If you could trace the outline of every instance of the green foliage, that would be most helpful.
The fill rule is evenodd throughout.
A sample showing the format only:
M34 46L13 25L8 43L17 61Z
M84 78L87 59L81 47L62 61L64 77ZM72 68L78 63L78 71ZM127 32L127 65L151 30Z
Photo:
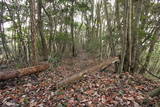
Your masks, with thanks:
M90 6L89 8L88 3L82 2L76 2L73 6L73 7L75 11L79 11L84 12L90 10ZM65 12L66 13L71 11L72 7L71 5L66 5L61 11L61 12ZM73 1L71 0L59 0L58 3L61 4L65 4L66 2L70 3Z
M146 16L142 15L141 18L141 20L144 20L148 18L148 16Z
M75 22L74 21L73 26L76 28L80 25L79 22Z
M18 63L16 63L15 67L17 68L21 68L22 66L22 64Z
M56 64L57 63L60 61L60 57L58 56L53 57L49 58L48 62Z
M66 13L69 12L70 8L70 7L67 6L61 10L62 13Z
M61 32L57 33L57 34L55 38L56 43L57 42L61 42L70 43L71 42L71 38L69 34L65 32Z
M17 29L13 26L12 26L8 28L7 27L7 31L13 31Z
M160 8L160 3L156 4L153 4L152 13L154 14L158 14L156 13L160 14L159 10Z
M63 22L67 25L69 25L73 24L74 28L75 27L79 26L79 23L78 22L74 22L70 19L72 18L68 16L69 17L65 17L64 19L65 21Z
M7 35L3 33L0 33L0 37L6 37Z
M58 3L62 3L69 2L72 0L58 0Z
M146 36L146 32L143 30L139 30L139 32L138 33L140 37L145 37Z
M94 52L99 49L100 45L101 45L100 41L98 39L94 39L89 41L88 40L87 46L87 50L93 52Z
M7 21L12 19L10 17L6 15L7 16L3 16L3 20L6 20Z
M84 12L90 10L90 7L86 4L88 3L81 2L83 3L77 3L76 8L78 10Z
M147 68L148 69L155 75L160 76L159 74L156 74L156 72L160 70L159 63L160 65L160 59L159 61L160 55L160 43L158 42L157 42L154 48L154 51L152 53L148 53L148 51L144 51L146 52L142 55L143 59L142 62L144 63L146 56L147 55L149 54L151 57L149 64ZM155 78L153 77L152 76L147 74L148 75L145 74L146 77L153 80Z
M66 25L70 25L71 23L71 18L69 16L65 16L67 17L64 17L64 22Z

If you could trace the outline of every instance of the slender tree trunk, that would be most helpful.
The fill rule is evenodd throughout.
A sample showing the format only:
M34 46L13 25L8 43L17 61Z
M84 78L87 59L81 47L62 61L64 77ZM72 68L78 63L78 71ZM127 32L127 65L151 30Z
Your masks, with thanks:
M107 23L109 34L109 39L110 41L109 42L111 50L111 56L115 56L116 55L115 51L115 47L113 37L112 31L111 20L108 13L107 4L106 0L104 0L105 11L106 19L107 19Z
M72 1L71 14L70 12L71 16L71 30L72 44L72 56L75 57L76 56L75 47L74 33L74 1L72 0Z
M30 11L31 17L30 15L31 19L31 39L32 45L31 43L32 49L32 57L31 55L32 59L32 63L33 65L37 64L38 61L37 56L36 41L36 18L35 20L36 15L35 2L35 0L30 0Z
M0 36L1 34L0 38L1 37L3 49L5 53L6 59L9 59L9 51L6 40L4 32L3 24L3 20L4 6L4 1L2 0L2 4L0 12Z
M49 34L49 40L48 49L48 53L51 53L52 49L52 44L53 46L52 42L54 42L53 39L54 38L53 35L53 20L51 16L47 11L43 5L42 6L42 7L44 11L48 18L49 22L49 30L50 28L49 32L50 36ZM56 22L54 21L55 22L55 26L57 27ZM56 32L56 27L55 28L55 30ZM55 33L55 32L54 32L54 33Z
M100 3L99 4L98 2L96 11L97 19L97 38L99 39L100 47L99 53L100 57L100 60L102 60L102 49L101 44L102 40L101 35L101 15L100 10L101 12Z
M18 21L17 23L18 27L17 25L18 29L17 30L19 31L17 32L18 34L19 39L18 37L19 40L18 43L19 41L19 45L20 51L19 50L20 53L19 54L21 58L22 56L21 61L22 63L25 62L27 63L27 51L26 47L23 36L21 35L23 35L22 31L22 27L20 18L20 14L21 13L17 12L17 20L18 18L17 22ZM18 6L17 8L19 8Z
M128 19L127 8L128 10L127 6L128 8L127 1L128 0L125 0L124 8L125 10L124 15L123 19L124 18L123 22L124 24L124 28L123 26L124 31L124 35L123 33L121 38L122 42L122 48L120 62L121 60L119 68L119 72L123 72L124 70L125 65L125 61L127 46L126 48L127 44L127 40L128 28Z
M48 49L46 43L46 42L43 31L43 25L42 14L41 16L42 12L42 0L38 0L38 24L37 28L38 28L39 35L41 39L42 50L43 60L47 60L48 58Z
M128 58L129 67L128 65L128 72L132 71L131 70L131 66L132 56L132 0L128 0L129 10L128 15L129 13L128 17L129 16L128 20L129 18L129 24L128 22L129 26L129 27L128 31L129 29L128 33L129 31L128 38L129 48L128 49L129 53Z
M133 40L132 43L133 43L132 48L132 52L133 50L132 55L132 68L133 72L136 72L138 68L138 64L136 63L138 63L139 55L139 48L138 43L139 45L138 40L139 37L138 36L139 24L142 10L143 0L137 0L139 1L135 4L139 5L136 7L135 13L136 15L135 16L134 29L132 31Z

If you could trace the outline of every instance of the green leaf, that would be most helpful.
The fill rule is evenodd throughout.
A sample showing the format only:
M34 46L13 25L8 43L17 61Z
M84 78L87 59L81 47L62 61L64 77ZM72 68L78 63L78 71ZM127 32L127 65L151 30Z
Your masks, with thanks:
M91 9L89 7L87 4L88 3L81 2L83 3L79 3L76 5L76 9L80 11L84 12Z
M64 32L61 32L57 33L57 34L55 38L56 41L59 42L70 42L71 40L71 39L68 33Z

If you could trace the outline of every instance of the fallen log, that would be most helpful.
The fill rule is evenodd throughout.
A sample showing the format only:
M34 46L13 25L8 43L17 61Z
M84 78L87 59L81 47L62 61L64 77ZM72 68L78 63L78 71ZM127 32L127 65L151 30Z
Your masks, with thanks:
M146 94L151 97L155 97L160 95L160 87L159 87L155 89L154 89L147 93ZM143 100L143 104L147 104L150 100L149 97L147 97ZM158 101L155 105L155 107L159 107L160 107L159 104L160 106L160 103Z
M72 76L68 77L67 78L63 80L58 83L57 82L56 88L65 87L77 81L78 80L79 80L84 77L84 75L90 72L99 71L100 71L106 68L112 64L119 61L119 58L117 57L113 57L115 58L110 58L103 62L99 64L89 68L85 70L78 73L73 74Z
M155 89L150 92L149 91L149 96L154 97L160 95L160 87Z
M34 66L26 68L24 68L16 70L10 71L0 72L0 80L6 80L14 78L19 77L26 75L27 75L38 72L43 71L49 68L49 64L42 64L40 65Z

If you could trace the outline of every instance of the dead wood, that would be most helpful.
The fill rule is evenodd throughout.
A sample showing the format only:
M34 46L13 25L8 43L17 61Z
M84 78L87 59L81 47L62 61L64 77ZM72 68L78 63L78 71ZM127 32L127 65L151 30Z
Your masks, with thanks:
M38 72L43 71L49 68L49 64L42 64L40 65L34 66L26 68L18 69L19 70L8 71L0 72L0 80L7 80L12 78L19 77L26 75L27 75Z
M63 80L56 84L58 85L56 86L57 88L64 87L65 87L77 81L77 80L81 80L79 79L83 78L84 75L88 73L92 73L93 72L102 70L106 68L110 65L120 60L119 59L118 57L113 57L115 58L110 58L103 62L99 64L92 67L88 68L85 70L78 73L73 74L72 76L68 77L67 78Z
M160 95L160 87L155 89L150 92L149 91L149 96L154 97Z

